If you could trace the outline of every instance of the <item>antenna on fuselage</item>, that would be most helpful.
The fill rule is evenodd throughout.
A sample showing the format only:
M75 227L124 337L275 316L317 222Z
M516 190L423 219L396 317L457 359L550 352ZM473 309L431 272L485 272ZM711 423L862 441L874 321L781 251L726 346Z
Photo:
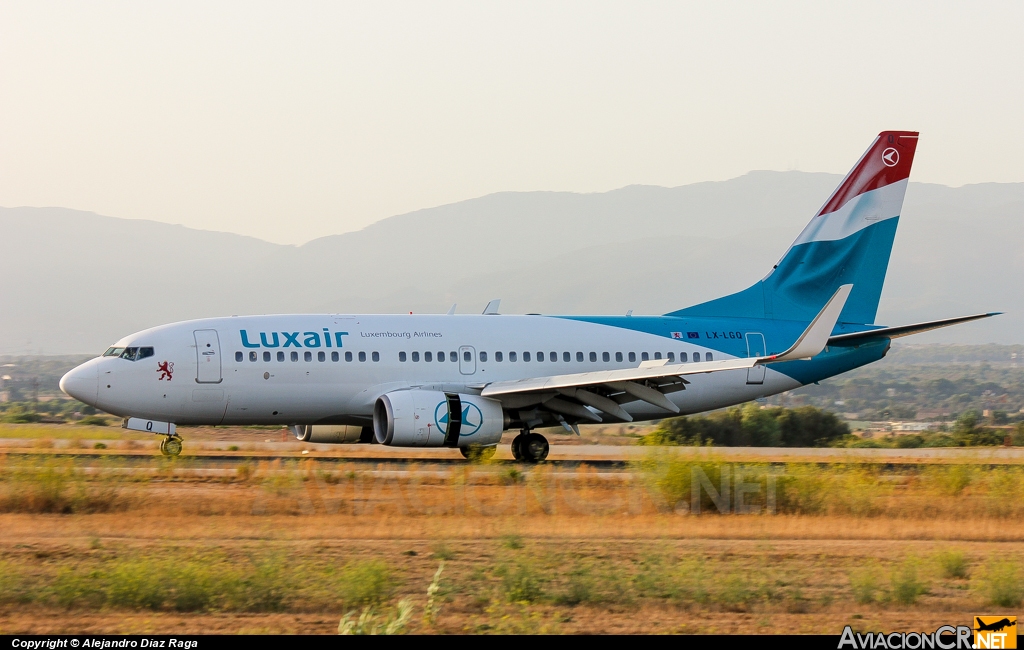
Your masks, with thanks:
M449 310L448 310L446 315L454 315L458 303L454 303Z
M500 299L496 299L489 301L487 305L482 313L485 315L497 315L500 303Z

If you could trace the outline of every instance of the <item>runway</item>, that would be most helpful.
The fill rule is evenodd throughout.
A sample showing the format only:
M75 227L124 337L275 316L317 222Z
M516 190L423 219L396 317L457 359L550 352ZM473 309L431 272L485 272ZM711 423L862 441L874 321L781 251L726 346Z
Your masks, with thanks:
M621 445L558 444L556 439L552 443L547 462L577 464L582 463L607 466L624 465L665 454L730 462L767 463L858 463L913 464L974 463L983 464L1024 464L1024 447L931 448L919 449L718 447L656 447ZM373 444L334 445L268 441L239 443L220 441L186 439L182 459L230 462L240 463L250 459L266 460L281 459L314 459L330 462L389 463L435 463L444 465L467 462L458 450L443 448L396 448ZM158 440L127 440L119 439L78 441L65 439L49 440L8 438L0 440L0 454L89 457L147 458L159 455ZM514 462L509 447L502 443L492 461ZM97 449L97 442L105 447Z

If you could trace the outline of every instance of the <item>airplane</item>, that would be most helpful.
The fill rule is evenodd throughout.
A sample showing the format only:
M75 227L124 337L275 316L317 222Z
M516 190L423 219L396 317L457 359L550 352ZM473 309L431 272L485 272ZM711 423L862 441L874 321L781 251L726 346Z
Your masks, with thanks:
M895 338L996 315L988 313L892 327L874 324L919 135L910 131L882 131L768 274L745 290L693 306L654 316L499 315L497 299L478 314L398 315L325 314L237 316L186 321L151 328L122 338L99 356L64 374L59 386L69 396L124 419L123 427L162 435L161 452L172 457L182 452L178 425L279 425L289 427L297 439L308 442L374 443L396 447L458 447L466 457L491 457L505 430L520 430L510 445L515 460L538 463L548 457L549 443L537 428L560 426L579 436L579 424L637 422L708 411L788 391L882 359Z

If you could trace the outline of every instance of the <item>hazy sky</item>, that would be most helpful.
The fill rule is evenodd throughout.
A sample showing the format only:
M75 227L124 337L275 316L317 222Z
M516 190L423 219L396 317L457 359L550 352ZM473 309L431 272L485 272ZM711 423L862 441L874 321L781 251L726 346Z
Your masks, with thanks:
M0 2L0 205L65 207L243 233L286 244L353 230L386 216L505 190L602 191L636 183L670 186L733 177L754 169L845 172L880 129L916 129L923 134L912 179L953 185L989 181L1024 181L1024 3L666 2L333 2Z

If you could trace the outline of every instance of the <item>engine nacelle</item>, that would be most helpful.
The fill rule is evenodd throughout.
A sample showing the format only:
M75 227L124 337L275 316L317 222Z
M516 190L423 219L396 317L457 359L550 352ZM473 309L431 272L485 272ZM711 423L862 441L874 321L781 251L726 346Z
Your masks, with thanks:
M377 398L373 415L374 436L380 444L407 447L463 447L471 445L492 445L497 443L509 422L499 401L478 396L422 390L392 391Z
M369 435L370 431L364 432L364 427L339 425L298 425L293 428L293 432L297 440L304 442L324 444L347 444L364 442L365 443L371 442Z

